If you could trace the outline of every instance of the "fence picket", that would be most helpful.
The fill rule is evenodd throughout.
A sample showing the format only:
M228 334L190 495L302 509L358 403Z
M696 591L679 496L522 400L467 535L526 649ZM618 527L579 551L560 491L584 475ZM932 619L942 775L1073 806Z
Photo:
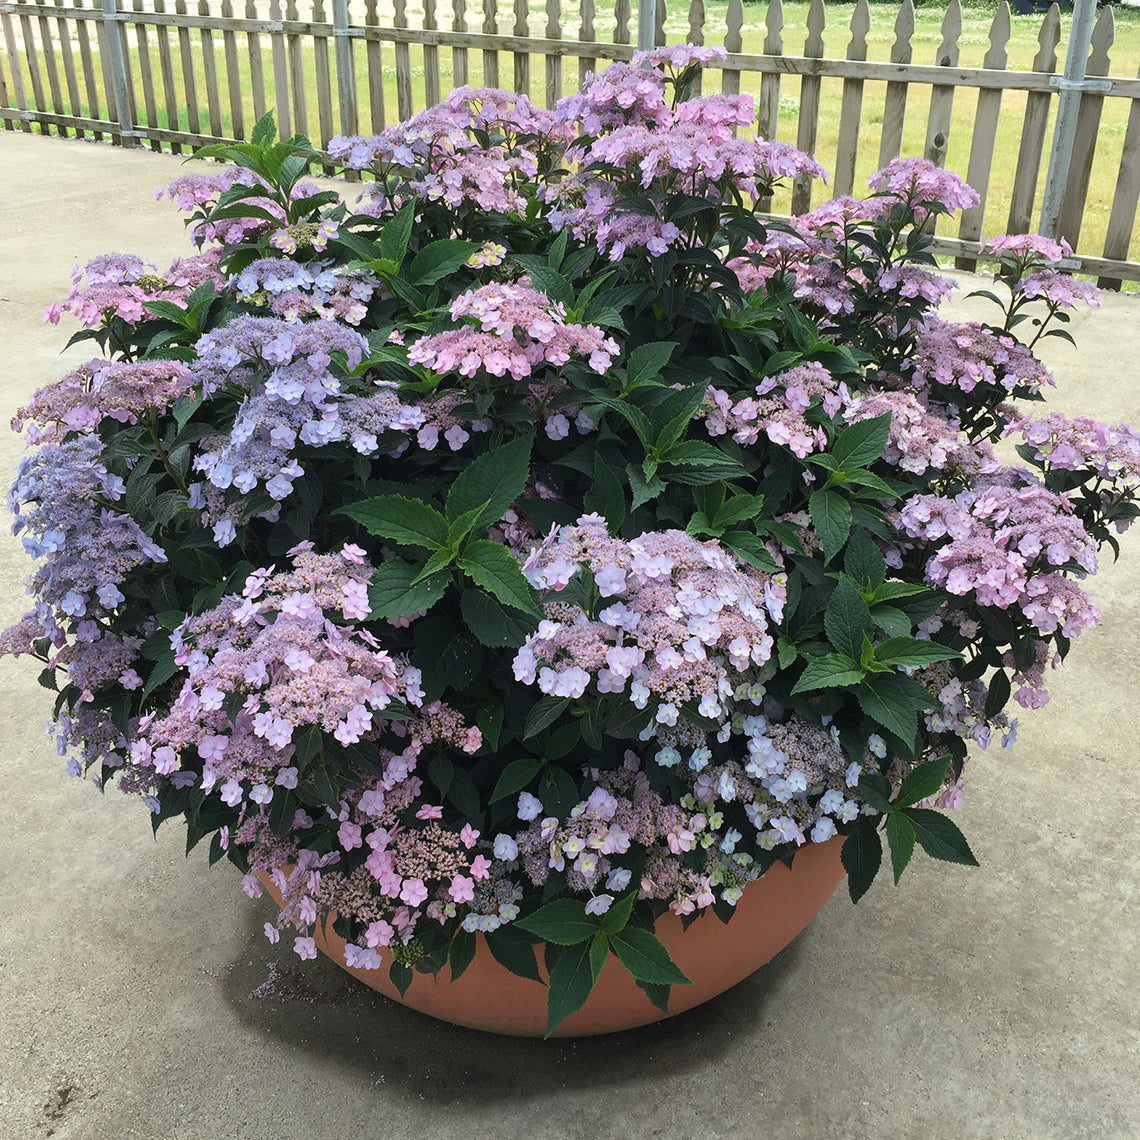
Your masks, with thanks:
M215 48L212 29L204 25L201 29L201 47L210 131L214 135L223 137L224 131L220 100L220 89ZM199 0L198 9L199 17L210 18L209 0Z
M170 130L177 131L180 125L177 90L175 81L173 59L168 26L160 23L156 29L156 40L158 47L160 72L162 80L165 111L167 119L167 125ZM153 0L156 13L165 14L165 0ZM171 149L174 154L182 153L181 143L171 142ZM87 62L81 37L81 52L85 57L85 72ZM83 23L80 29L86 29Z
M244 104L239 71L239 60L236 35L231 27L223 28L223 46L232 134L239 139L245 139L244 112ZM232 0L221 0L221 15L223 19L232 20L234 16Z
M71 113L75 116L82 116L82 102L80 98L71 40L69 19L62 14L57 18L56 23ZM7 101L2 69L0 69L0 98L6 106ZM77 126L74 131L77 138L84 138L86 131ZM66 0L54 0L56 8L63 8ZM5 127L11 129L12 125L9 120L5 120Z
M1102 95L1084 92L1081 98L1071 162L1057 225L1057 235L1065 237L1076 250L1082 225L1104 100ZM1115 19L1111 5L1101 10L1094 29L1086 73L1089 78L1109 75L1110 49L1115 37Z
M704 0L691 0L689 11L689 26L687 38L688 42L695 45L704 45L704 25L706 16L704 4ZM692 94L699 97L702 93L702 74L698 71L692 86Z
M803 152L814 156L816 149L822 79L817 75L806 75L801 78L800 102L797 135L797 148ZM826 22L823 0L812 0L807 19L808 34L804 45L804 57L822 58L824 54L823 32ZM794 216L810 211L813 180L810 175L801 175L794 180L792 193L791 210Z
M301 35L297 32L287 30L286 37L289 77L289 88L293 111L293 133L310 137L309 130L304 62L304 46ZM297 23L299 19L296 0L286 0L285 15L287 22Z
M656 0L654 24L654 47L660 47L666 45L666 32L665 28L667 17L667 11L666 0Z
M924 156L939 166L943 165L948 148L955 87L948 85L935 84L932 89L928 115L927 132ZM958 43L962 30L962 15L959 0L950 0L941 28L943 37L936 59L936 65L948 69L957 67L959 59Z
M594 23L595 13L595 7L594 0L581 0L580 15L579 42L590 43L595 41L596 35ZM593 73L596 67L596 61L595 57L583 55L579 57L579 85L584 84L587 75Z
M7 82L5 78L4 68L0 62L0 106L8 110L11 106L9 99ZM17 128L11 117L6 116L2 116L2 126L5 131L13 131ZM76 130L77 137L82 137L82 130Z
M425 41L423 47L423 61L425 76L425 101L427 106L434 106L441 101L441 84L438 45ZM436 8L436 0L423 0L424 21L424 31L437 31Z
M452 46L452 80L455 87L466 86L469 82L469 70L468 49L463 46ZM453 0L453 28L458 34L467 32L466 21L466 0Z
M11 15L6 9L0 12L0 24L2 24L9 67L17 109L21 112L27 112L28 107L22 72L19 59L15 31ZM32 132L32 123L22 116L21 128L27 133Z
M183 80L183 91L188 123L189 133L201 134L196 80L189 25L181 24L178 28L179 53ZM186 0L176 0L175 9L176 14L184 16L188 13ZM179 126L171 123L171 130L180 130Z
M80 18L77 22L81 67L83 72L86 100L90 116L97 120L101 118L99 93L95 75L88 20ZM93 133L94 141L102 141L104 134L97 131ZM77 7L83 8L83 0L73 0ZM92 0L93 6L96 0Z
M1106 259L1123 260L1128 258L1140 197L1140 99L1132 99L1103 254ZM1100 288L1119 290L1122 283L1120 278L1101 277L1097 283Z
M369 91L369 114L371 131L376 133L382 130L386 124L384 84L384 73L381 44L380 40L369 37L365 40ZM365 26L378 25L377 0L366 0Z
M844 79L840 115L839 138L833 184L836 197L853 193L861 123L864 81L858 78ZM858 0L851 19L851 38L845 55L848 60L865 61L867 54L867 36L870 29L870 16L867 0Z
M1000 90L980 90L979 94L966 181L977 191L982 200L979 205L963 211L959 228L959 237L964 240L975 241L980 239L996 140L1002 94ZM1011 20L1009 4L1002 0L991 26L989 35L990 47L982 64L986 69L1004 70L1007 64L1007 46L1011 32ZM955 262L956 268L971 271L976 270L977 261L970 258L958 258Z
M399 120L403 121L411 117L413 105L409 41L397 38L395 45L397 99ZM397 29L408 29L406 0L394 0L394 24Z
M742 51L742 39L743 9L741 0L729 0L726 16L726 30L724 40L724 47L727 53L738 53ZM723 68L721 89L724 94L734 95L740 92L740 72L738 68L727 67ZM769 7L769 17L772 12Z
M545 104L547 109L552 110L562 95L563 67L561 55L548 53L545 57ZM546 0L547 23L545 33L548 39L560 40L562 36L560 0Z
M62 116L63 112L62 94L47 7L38 16L40 35L53 111L57 115ZM60 123L56 123L56 130L60 137L68 137L67 127ZM35 0L41 5L45 5L45 0Z
M499 55L497 49L484 49L483 54L483 82L485 86L499 87ZM497 15L497 0L484 0L483 34L493 36L498 34Z
M1029 231L1039 174L1052 95L1044 91L1030 91L1027 95L1025 113L1006 230L1011 233L1023 233ZM1060 37L1060 10L1055 2L1044 18L1038 35L1039 49L1033 64L1033 72L1054 73L1057 62L1057 48Z
M530 54L524 50L514 52L514 91L530 97ZM529 6L528 0L515 0L514 10L515 14L514 36L525 39L529 37L529 28L528 24Z
M758 133L766 140L777 139L780 86L780 73L764 73L761 82L758 122ZM765 24L768 31L763 45L765 54L776 56L783 55L782 29L785 21L782 0L769 0Z
M32 25L31 18L27 11L22 11L20 17L20 25L25 57L31 83L34 105L38 110L45 106L42 82L39 65L39 54L36 50L35 38ZM47 134L48 130L46 124L40 122L40 133Z
M350 19L347 0L332 0L339 125L337 133L350 136L359 133L358 99L353 39L349 36ZM349 180L356 180L357 175L349 175Z
M900 155L905 120L908 83L895 81L887 83L878 164L881 169ZM890 57L893 64L909 64L912 59L912 40L915 29L915 14L913 0L904 0L894 25L895 38Z
M248 50L250 86L254 110L254 121L260 121L267 111L262 50L259 32L250 29L246 36ZM256 0L245 0L245 17L247 21L257 20ZM235 64L235 74L237 69Z
M143 92L143 100L147 126L153 128L159 127L157 112L153 74L150 58L148 31L148 25L141 20L135 23L136 45L139 64L139 70ZM140 15L144 14L143 0L133 0L132 9ZM149 145L152 151L161 151L161 142L156 138L151 138Z
M280 137L287 138L293 135L292 110L289 92L288 69L288 50L284 32L282 10L279 0L270 0L270 39L274 79L274 97L277 127Z
M333 135L331 78L327 14L325 10L323 0L313 0L312 9L312 25L315 83L316 91L319 146L324 146Z
M615 7L615 26L613 38L614 44L631 44L630 33L631 7L630 0L616 0Z

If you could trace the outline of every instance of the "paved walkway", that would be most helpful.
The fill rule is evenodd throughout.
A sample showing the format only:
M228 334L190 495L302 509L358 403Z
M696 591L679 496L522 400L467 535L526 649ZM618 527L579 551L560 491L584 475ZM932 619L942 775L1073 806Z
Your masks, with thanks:
M140 804L69 779L40 731L51 701L25 662L0 661L0 1137L98 1140L285 1140L524 1137L529 1140L675 1138L999 1140L1136 1140L1140 1135L1140 790L1137 780L1136 648L1140 641L1140 535L1131 534L1124 559L1094 583L1104 622L1055 678L1053 703L1024 719L1017 749L976 760L963 823L982 869L937 868L919 854L897 889L883 876L858 908L838 894L798 942L760 973L709 1005L656 1027L603 1039L541 1043L496 1038L436 1023L364 991L325 961L303 964L261 935L269 904L247 902L230 867L207 868L204 852L185 860L181 832L171 829L152 839ZM38 321L44 306L66 292L71 265L107 251L139 252L157 261L186 251L180 215L150 195L182 169L180 159L0 131L0 177L7 217L0 235L0 418L5 422L34 388L65 371L57 351L67 335ZM1102 310L1074 322L1080 350L1054 342L1060 408L1140 424L1140 296L1112 296ZM26 559L6 532L0 540L0 623L20 616ZM14 435L0 442L2 467L9 471L20 450Z

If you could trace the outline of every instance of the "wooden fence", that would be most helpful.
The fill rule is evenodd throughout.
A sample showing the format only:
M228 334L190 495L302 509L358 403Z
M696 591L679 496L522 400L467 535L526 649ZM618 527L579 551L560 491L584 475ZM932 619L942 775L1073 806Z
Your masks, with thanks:
M0 116L5 128L102 139L183 153L207 142L245 138L257 118L274 108L282 134L303 133L324 145L334 135L378 131L466 82L513 88L551 106L589 71L632 55L630 0L600 12L587 0L569 13L553 0L538 14L526 0L501 13L498 0L483 0L478 14L456 0L443 20L435 0L410 13L407 1L314 0L301 11L296 0L225 0L162 0L80 0L0 0L4 47L0 68ZM758 87L758 132L776 139L794 117L794 142L812 154L821 150L821 95L838 98L838 140L833 154L816 154L834 172L829 192L837 196L855 190L857 168L884 164L899 153L922 153L941 164L951 146L954 106L963 87L976 102L968 148L965 175L984 201L962 216L956 237L938 236L939 249L970 269L983 232L1031 232L1042 201L1042 173L1055 101L1064 87L1081 91L1079 116L1055 234L1067 238L1079 255L1068 265L1116 288L1122 279L1140 280L1140 263L1128 260L1140 191L1140 80L1109 75L1115 21L1111 7L1103 8L1093 32L1091 51L1077 79L1057 73L1062 24L1056 5L1042 17L1032 69L1007 69L1011 17L1005 0L998 6L982 68L959 66L962 15L958 0L949 0L936 53L926 61L916 60L914 2L901 0L889 60L867 59L871 16L867 0L857 0L839 50L826 51L824 0L811 0L804 44L787 42L782 0L771 0L764 12L761 52L743 52L745 34L756 41L756 7L746 28L742 0L730 0L714 28L702 0L692 0L687 13L672 17L657 0L654 40L722 43L728 59L703 78L728 93ZM1081 232L1105 99L1130 100L1121 156L1111 171L1097 165L1098 179L1116 178L1101 256L1081 246ZM991 169L999 131L1019 133L1018 156L1004 216L995 217ZM794 185L783 206L795 213L808 209L820 188L805 180ZM866 95L881 91L881 123L869 122Z

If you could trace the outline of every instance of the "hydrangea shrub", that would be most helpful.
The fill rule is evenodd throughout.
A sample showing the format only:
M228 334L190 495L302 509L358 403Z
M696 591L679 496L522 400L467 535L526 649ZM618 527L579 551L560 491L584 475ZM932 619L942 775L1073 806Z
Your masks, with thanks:
M959 178L922 160L898 160L873 177L867 199L838 199L781 224L759 214L777 179L824 176L809 156L741 132L755 119L748 96L692 96L693 79L714 50L682 45L613 65L549 113L508 92L469 88L379 136L333 139L327 156L261 122L251 143L206 149L231 165L179 177L165 193L186 212L197 252L162 271L131 254L91 261L47 319L73 316L104 354L33 395L14 423L30 444L8 501L34 569L34 608L0 639L0 650L37 657L56 700L54 732L71 771L142 797L155 825L183 817L189 840L237 863L252 897L271 879L283 900L269 939L288 931L301 958L314 955L313 924L334 920L353 966L385 970L405 990L415 970L463 972L480 938L506 967L539 983L535 944L546 943L551 1030L582 1004L611 952L663 1009L682 975L651 931L660 912L730 914L749 882L805 844L840 841L853 899L869 888L887 845L896 881L917 845L938 859L974 863L967 841L943 810L960 806L969 744L1013 743L1010 702L1032 709L1048 700L1045 676L1098 614L1080 583L1135 515L1140 439L1131 428L1033 412L1053 380L1032 352L1041 336L1064 335L1065 310L1099 295L1050 268L1065 249L1035 237L996 237L995 321L945 322L935 311L952 287L927 253L933 220L978 198ZM364 172L363 194L352 204L303 181L311 163Z

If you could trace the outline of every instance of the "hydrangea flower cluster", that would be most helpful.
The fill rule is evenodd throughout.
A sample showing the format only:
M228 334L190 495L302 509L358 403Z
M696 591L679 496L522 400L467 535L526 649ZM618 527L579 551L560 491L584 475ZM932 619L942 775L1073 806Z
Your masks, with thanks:
M716 543L703 543L677 530L644 535L627 542L610 537L603 517L586 515L574 526L557 531L526 558L522 570L541 595L551 598L546 607L547 618L520 648L513 662L514 678L554 696L580 698L591 685L598 694L621 693L639 710L654 704L655 735L670 742L683 705L694 703L700 716L722 725L728 723L731 696L742 683L754 688L774 646L767 622L780 620L785 599L785 577L739 567ZM599 599L596 615L558 601L555 596L585 571L589 572Z
M455 320L469 319L455 331L439 333L419 340L409 349L409 362L423 365L442 375L457 372L468 379L482 372L498 378L510 373L514 380L526 379L543 363L558 367L568 362L572 356L585 356L594 372L605 372L620 349L614 339L605 337L599 328L565 321L565 307L532 287L525 276L515 283L493 283L462 294L453 301L449 312Z

